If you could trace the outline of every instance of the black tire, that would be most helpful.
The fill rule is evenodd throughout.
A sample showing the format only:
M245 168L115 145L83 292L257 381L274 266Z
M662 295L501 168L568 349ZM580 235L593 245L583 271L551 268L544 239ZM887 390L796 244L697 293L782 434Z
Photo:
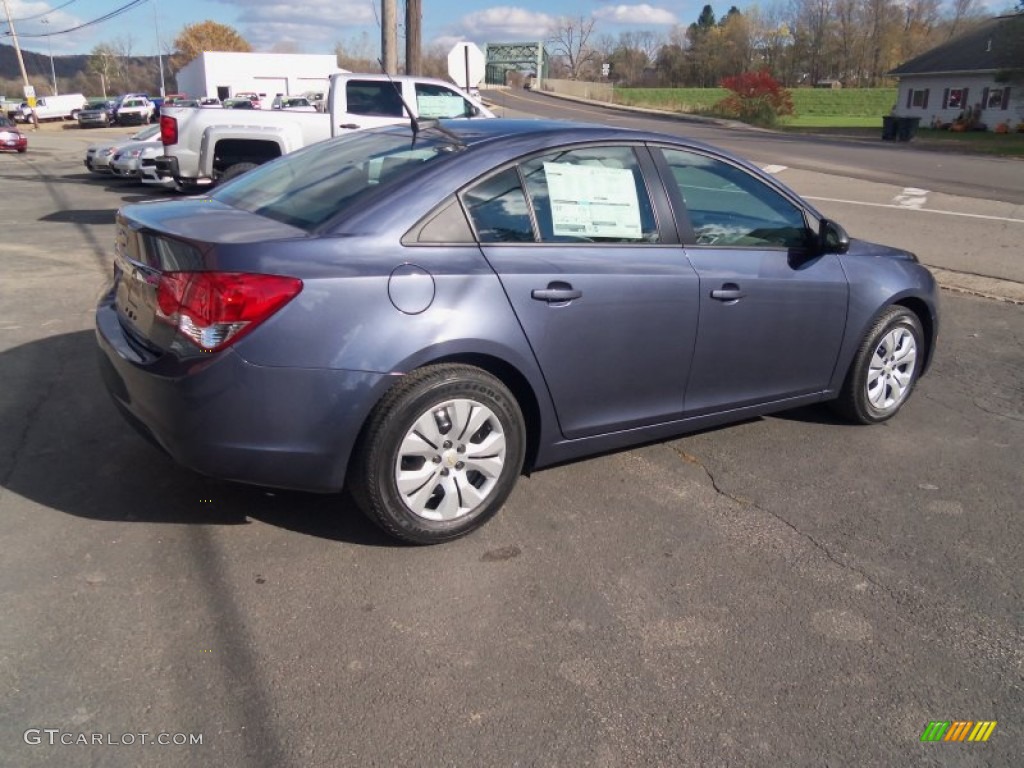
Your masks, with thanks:
M913 312L902 306L892 306L881 313L865 335L851 366L839 396L832 404L833 410L851 422L863 424L876 424L892 418L908 400L919 376L926 352L923 330L919 319ZM896 346L886 349L883 344L894 339L898 341ZM873 360L876 364L872 370Z
M259 166L255 163L243 162L241 163L236 163L228 167L221 175L218 180L220 182L225 182Z
M371 413L357 446L349 479L351 493L365 514L391 536L413 544L435 544L455 539L481 526L501 508L521 473L525 452L525 424L515 396L498 380L482 370L466 365L433 365L410 373L391 389ZM438 455L431 458L399 455L402 445L420 419L433 417L432 426L445 442L436 447ZM492 439L499 440L504 437L504 458L493 478L472 469L474 449L479 449ZM469 414L481 414L487 419L471 434L456 434L458 418L453 407L456 401L469 402L473 409ZM399 473L404 470L411 474L425 471L431 475L405 496L399 488ZM452 519L430 519L447 513L453 504L458 510ZM471 505L473 496L482 494L482 499L462 512L463 502ZM427 499L419 513L412 508L418 500ZM475 421L467 415L464 430ZM418 429L425 437L437 437ZM433 446L424 438L423 446Z

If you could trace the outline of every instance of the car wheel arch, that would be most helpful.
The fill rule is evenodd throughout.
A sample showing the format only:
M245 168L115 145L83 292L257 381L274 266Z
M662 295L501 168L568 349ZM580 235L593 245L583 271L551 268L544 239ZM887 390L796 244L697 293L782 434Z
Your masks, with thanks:
M373 401L366 407L359 432L365 429L370 417L377 405L385 398L392 387L404 376L426 367L438 365L468 365L479 369L495 377L511 391L517 402L522 413L526 430L525 454L523 471L527 472L533 468L543 439L544 429L553 419L553 414L548 404L542 402L529 376L518 366L496 355L478 351L445 351L447 353L420 357L410 364L396 367L402 372L402 376L391 376L392 382L379 391ZM351 455L347 461L350 469L353 459Z
M931 363L934 349L935 328L933 316L926 302L916 296L905 296L893 302L888 306L902 306L914 313L923 328L924 359L921 369L921 374L926 373ZM879 314L887 308L885 307L880 310Z

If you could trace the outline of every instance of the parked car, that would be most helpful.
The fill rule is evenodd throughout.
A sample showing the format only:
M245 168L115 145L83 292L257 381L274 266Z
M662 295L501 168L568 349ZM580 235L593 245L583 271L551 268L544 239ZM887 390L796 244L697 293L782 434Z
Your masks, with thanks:
M146 96L132 96L122 100L116 111L116 119L119 125L145 124L153 121L154 117L157 113L154 105Z
M221 107L222 103L220 99L216 97L203 97L198 100L201 107Z
M136 141L147 141L155 138L159 141L160 130L158 125L146 127L130 136L91 145L87 149L84 163L89 171L98 174L107 174L112 173L110 163L118 148Z
M261 96L255 92L239 92L234 95L234 98L241 99L246 99L250 101L254 109L262 109L262 103Z
M857 240L770 175L722 150L669 135L613 127L535 120L441 120L438 128L397 126L358 132L311 146L255 169L201 198L124 207L118 212L112 283L96 313L103 378L121 412L177 461L204 474L262 485L322 491L348 486L368 516L395 537L416 543L441 542L469 532L497 513L522 471L826 400L853 423L875 424L896 416L932 359L938 324L935 280L910 252Z
M277 96L273 102L271 108L278 110L287 110L309 112L315 112L318 110L304 97Z
M164 189L175 189L177 186L172 176L161 173L157 166L156 159L164 154L162 145L146 146L139 158L139 165L138 178L143 185Z
M222 107L225 109L243 109L252 110L257 109L249 99L243 98L231 98L223 100Z
M96 127L108 127L113 124L116 105L116 101L107 99L93 99L88 102L85 109L78 113L78 123L81 128Z
M140 180L142 156L148 152L148 157L154 158L162 153L163 149L158 131L149 138L130 142L116 147L109 164L110 170L114 176L135 180Z
M31 120L31 112L34 111L36 116L39 121L68 119L77 120L79 113L87 106L87 101L83 94L79 93L45 96L36 98L36 105L34 109L29 108L26 120Z
M322 91L308 91L302 94L316 109L317 111L321 112L325 111L325 93Z
M173 177L181 189L193 189L226 180L264 162L334 135L383 125L408 123L407 107L418 118L449 118L488 119L496 117L486 106L460 91L451 83L433 78L371 74L337 73L330 77L330 114L275 110L252 110L245 100L227 100L225 107L237 106L250 111L223 114L212 110L165 110L160 122L166 154L156 161L162 172Z
M15 122L6 116L0 116L0 150L22 153L26 152L28 147L28 140L20 131Z

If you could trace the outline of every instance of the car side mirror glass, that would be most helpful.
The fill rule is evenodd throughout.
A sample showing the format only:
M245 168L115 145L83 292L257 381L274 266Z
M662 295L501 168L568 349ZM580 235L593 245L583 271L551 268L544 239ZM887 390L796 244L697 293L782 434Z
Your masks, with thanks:
M473 105L468 105L468 116L472 118L473 117L479 117L481 113L480 109Z
M830 253L841 254L848 252L850 242L849 237L845 230L836 222L826 218L821 220L819 224L818 240L821 252L826 254Z

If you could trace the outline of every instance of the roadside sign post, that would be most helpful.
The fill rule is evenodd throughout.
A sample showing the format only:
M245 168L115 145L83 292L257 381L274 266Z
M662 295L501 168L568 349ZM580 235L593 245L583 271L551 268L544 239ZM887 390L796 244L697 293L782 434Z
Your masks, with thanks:
M452 80L461 88L467 91L475 87L484 79L486 67L485 56L479 47L470 42L459 42L450 50L448 57L448 73Z

